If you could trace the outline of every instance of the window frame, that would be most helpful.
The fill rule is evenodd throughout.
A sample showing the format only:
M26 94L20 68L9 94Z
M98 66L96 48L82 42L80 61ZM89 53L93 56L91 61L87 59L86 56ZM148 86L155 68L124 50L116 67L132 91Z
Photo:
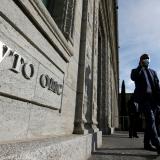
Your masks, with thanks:
M72 37L70 35L67 40L67 38L57 25L54 20L51 16L49 12L43 3L42 0L27 0L29 1L23 0L19 0L15 3L20 3L22 7L21 9L28 13L27 16L30 19L32 19L32 24L38 26L38 30L44 35L45 35L45 38L49 39L50 43L52 43L59 52L58 53L64 58L66 62L69 62L70 58L70 57L74 55L73 50L74 52L73 43L73 38L74 34ZM72 33L73 35L73 29L74 27L72 23ZM74 15L73 16L72 20L74 21ZM76 1L74 0L73 0L74 2ZM33 10L34 8L34 12ZM74 14L76 13L72 13ZM71 22L73 23L75 22ZM75 9L75 6L74 7Z
M73 34L74 22L75 8L76 0L63 0L63 7L61 8L63 12L61 16L61 21L63 21L63 23L59 24L56 25L59 26L60 29L66 38L66 39L71 41L72 43L73 39ZM54 18L49 8L43 3L47 9L49 13L55 22L57 21L55 20L54 19ZM42 1L44 0L40 0ZM54 5L53 7L55 7Z

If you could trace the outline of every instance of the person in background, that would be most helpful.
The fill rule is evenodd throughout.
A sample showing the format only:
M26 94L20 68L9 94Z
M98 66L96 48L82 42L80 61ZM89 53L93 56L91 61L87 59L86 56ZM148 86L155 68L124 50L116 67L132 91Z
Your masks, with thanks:
M148 150L152 150L155 148L152 146L155 146L157 153L160 154L160 141L158 137L158 134L156 124L156 116L158 112L158 107L157 105L160 98L159 94L160 92L159 80L157 76L157 74L154 70L149 68L150 60L150 58L148 54L143 54L140 58L138 67L134 69L132 69L131 74L131 80L133 80L135 84L134 96L136 103L137 101L145 117L146 124L144 134L144 149Z
M129 124L129 138L139 138L137 134L137 127L139 115L139 109L138 102L137 104L134 100L134 97L132 93L130 100L129 98L128 105L127 104L128 108Z

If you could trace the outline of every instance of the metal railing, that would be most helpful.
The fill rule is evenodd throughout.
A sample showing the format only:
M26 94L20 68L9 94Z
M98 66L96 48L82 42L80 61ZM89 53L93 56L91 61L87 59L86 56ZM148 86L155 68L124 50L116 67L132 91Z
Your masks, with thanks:
M119 116L119 127L120 129L126 131L124 130L128 130L129 126L129 117L127 116Z
M119 129L124 131L128 131L130 122L129 121L129 116L119 116ZM145 120L143 115L140 115L139 118L137 126L138 124L137 128L138 126L138 131L144 131L145 124Z

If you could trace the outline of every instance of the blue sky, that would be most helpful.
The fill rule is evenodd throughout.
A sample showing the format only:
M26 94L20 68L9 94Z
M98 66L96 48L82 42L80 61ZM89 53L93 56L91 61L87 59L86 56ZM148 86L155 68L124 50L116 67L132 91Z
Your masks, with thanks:
M130 73L132 68L136 68L138 64L140 55L141 55L145 52L149 52L151 60L150 64L150 68L152 68L157 71L157 73L160 80L160 0L118 0L119 10L118 8L119 20L119 46L120 46L119 50L120 66L120 78L119 82L121 87L122 80L125 80L126 92L133 92L134 90L134 84L130 79Z

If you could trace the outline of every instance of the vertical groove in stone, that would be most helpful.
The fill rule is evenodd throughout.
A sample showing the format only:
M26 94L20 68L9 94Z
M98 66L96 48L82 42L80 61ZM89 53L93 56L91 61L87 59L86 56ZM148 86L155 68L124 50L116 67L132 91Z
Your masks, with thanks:
M66 38L69 39L71 36L72 38L73 26L74 17L75 5L75 0L66 0L65 5L65 9L66 9L64 17L64 24L63 22L62 30Z

